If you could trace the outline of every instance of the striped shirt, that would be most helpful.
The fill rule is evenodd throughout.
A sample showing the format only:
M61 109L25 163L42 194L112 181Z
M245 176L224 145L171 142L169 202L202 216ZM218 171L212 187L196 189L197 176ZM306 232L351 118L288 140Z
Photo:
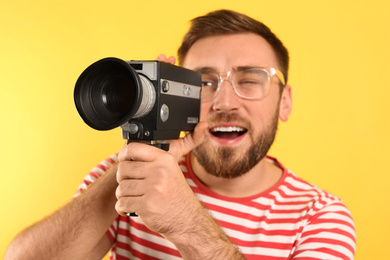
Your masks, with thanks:
M280 166L283 170L282 178L271 189L254 196L243 198L232 198L220 195L210 190L198 180L192 171L188 154L179 163L187 182L202 203L241 252L249 259L262 259L273 260L292 259L296 260L333 259L353 259L356 247L356 237L354 224L350 212L339 198L299 178L292 172L281 165L275 158L267 157L271 161ZM110 253L110 260L135 259L182 259L175 246L160 235L148 229L139 218L118 216L107 232L108 236L113 244ZM100 176L117 160L117 156L112 156L94 168L79 187L79 191L86 189L88 185Z

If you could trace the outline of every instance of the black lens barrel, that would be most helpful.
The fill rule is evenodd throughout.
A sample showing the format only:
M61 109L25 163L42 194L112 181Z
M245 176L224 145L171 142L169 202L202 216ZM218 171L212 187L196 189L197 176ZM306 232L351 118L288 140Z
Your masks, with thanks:
M74 98L77 111L86 124L97 130L109 130L119 126L130 120L137 111L140 105L142 96L142 87L140 79L136 71L126 62L120 59L114 58L106 58L96 62L91 65L81 74L76 83L74 91Z

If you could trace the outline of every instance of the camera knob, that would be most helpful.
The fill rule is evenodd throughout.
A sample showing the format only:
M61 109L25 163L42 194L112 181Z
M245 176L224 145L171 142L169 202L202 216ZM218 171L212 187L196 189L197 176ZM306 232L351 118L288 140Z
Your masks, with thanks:
M162 89L164 93L167 93L169 91L170 87L169 82L165 80L162 82Z
M137 124L132 123L130 124L129 125L129 130L130 134L135 134L137 133L139 129L137 125Z
M160 117L162 121L162 122L166 122L168 120L169 116L169 107L165 104L164 103L161 107L160 112Z

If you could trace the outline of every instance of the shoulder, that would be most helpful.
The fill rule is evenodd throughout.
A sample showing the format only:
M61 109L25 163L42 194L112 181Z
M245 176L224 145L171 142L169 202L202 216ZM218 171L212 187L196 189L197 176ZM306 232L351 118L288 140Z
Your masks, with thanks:
M346 207L343 202L342 199L336 196L329 192L322 189L317 186L306 181L298 177L296 174L289 170L286 170L283 182L280 183L279 187L275 190L275 194L281 198L288 199L293 199L301 202L307 205L307 209L313 212L315 212L328 208L333 205L334 206L338 205L338 207L346 209Z
M300 224L302 228L296 254L302 257L307 256L314 252L320 252L330 257L335 251L342 252L344 259L352 259L356 248L356 235L355 226L351 212L340 198L298 177L291 171L287 170L284 180L275 193L278 199L285 200L290 199L290 203L301 208L300 211Z
M314 184L308 182L299 177L292 171L284 167L273 158L270 159L274 160L284 169L283 177L275 187L271 190L267 196L271 199L278 205L277 207L293 209L301 215L300 219L307 223L310 223L327 219L341 220L353 230L354 229L354 225L351 213L340 197L337 196L321 188Z

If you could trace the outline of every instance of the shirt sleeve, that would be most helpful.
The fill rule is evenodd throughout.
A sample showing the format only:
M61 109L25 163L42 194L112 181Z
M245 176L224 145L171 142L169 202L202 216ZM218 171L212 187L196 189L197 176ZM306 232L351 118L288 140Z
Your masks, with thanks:
M82 182L79 186L74 196L75 197L79 196L83 191L87 190L89 185L94 182L104 174L112 165L118 161L118 159L117 154L114 154L99 163L98 165L91 169L91 171L84 178ZM116 218L113 223L109 228L106 233L109 238L113 244L115 242L116 232L118 225L118 218Z
M336 259L349 260L354 259L354 256L356 248L356 235L354 223L351 214L344 204L340 201L338 201L323 207L312 216L304 227L296 249L292 258L294 260L303 260Z
M80 196L81 192L87 190L88 186L92 183L94 182L106 172L114 163L118 161L118 158L116 154L115 154L100 162L96 167L92 168L90 172L84 178L82 182L79 186L74 196L75 197Z

